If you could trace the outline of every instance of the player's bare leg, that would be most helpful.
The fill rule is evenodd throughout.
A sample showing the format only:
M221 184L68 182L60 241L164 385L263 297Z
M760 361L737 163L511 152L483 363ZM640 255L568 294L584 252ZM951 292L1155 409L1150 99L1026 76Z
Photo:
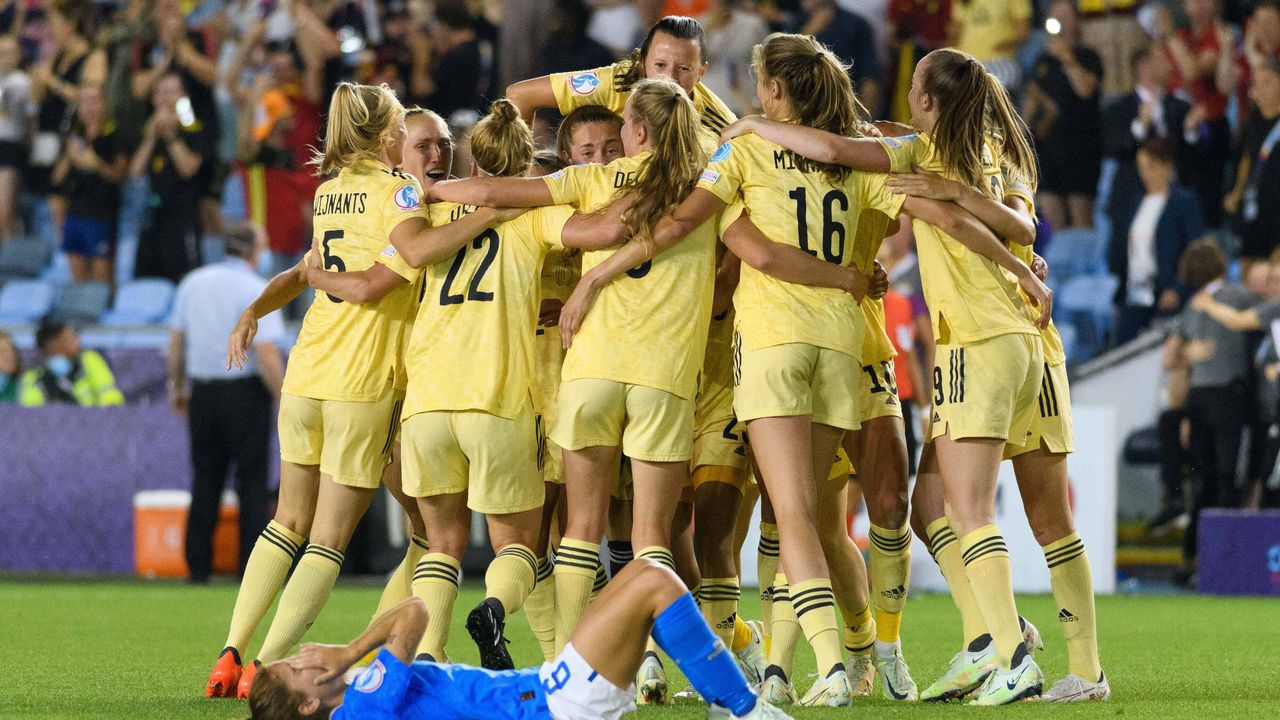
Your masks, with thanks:
M418 562L429 549L425 526L418 508L416 499L406 495L402 490L400 444L397 440L391 447L390 461L384 471L382 480L383 484L404 511L410 531L404 559L390 575L380 598L374 617L397 605L412 595L412 579Z
M687 462L649 462L631 458L634 489L632 517L632 546L637 549L636 558L647 558L661 563L675 571L676 565L672 550L672 535L676 510L680 497L689 482ZM663 704L667 701L668 683L665 670L656 652L656 645L646 653L636 684L638 689L638 701L644 703Z
M237 596L223 649L210 673L206 688L206 697L236 697L243 673L242 661L253 634L283 586L290 567L310 531L316 506L320 477L318 465L300 465L282 461L278 503L274 518L263 530L250 555Z
M850 482L846 475L840 478L824 478L819 485L818 524L823 550L832 572L833 591L844 622L841 638L848 656L845 667L849 691L852 695L860 696L870 694L874 677L874 666L872 662L872 647L875 636L875 621L871 614L867 570L860 551L847 533L846 512Z

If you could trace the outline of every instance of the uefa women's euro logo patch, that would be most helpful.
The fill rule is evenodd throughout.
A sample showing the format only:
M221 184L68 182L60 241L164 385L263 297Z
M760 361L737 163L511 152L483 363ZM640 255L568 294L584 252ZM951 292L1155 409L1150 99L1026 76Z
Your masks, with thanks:
M380 660L376 660L358 675L352 685L355 690L362 693L374 693L381 685L385 675L385 667Z
M600 80L595 72L591 71L576 74L569 77L569 87L574 94L582 96L587 96L592 94L600 87Z
M727 142L720 144L710 158L709 162L712 163L720 162L726 159L730 156L732 148L731 144Z
M410 184L404 186L397 190L394 196L396 205L401 209L406 211L418 209L421 204L420 198L417 189L414 185Z

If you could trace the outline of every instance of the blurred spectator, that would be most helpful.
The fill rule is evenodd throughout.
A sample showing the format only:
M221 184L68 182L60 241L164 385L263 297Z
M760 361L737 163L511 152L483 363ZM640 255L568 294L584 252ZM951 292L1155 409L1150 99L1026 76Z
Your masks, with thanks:
M1223 201L1225 209L1240 219L1242 269L1246 271L1254 261L1268 257L1280 246L1280 153L1273 153L1280 140L1280 60L1272 58L1266 61L1254 72L1250 95L1255 105L1243 129L1241 155L1235 186Z
M235 490L239 501L239 568L242 575L257 533L267 523L267 480L274 400L278 400L285 367L278 345L283 339L284 327L278 312L261 319L253 346L253 353L243 369L226 368L225 357L226 341L243 311L267 285L254 269L266 248L265 233L246 224L229 230L225 236L227 260L192 271L178 287L170 323L171 332L168 356L170 402L176 413L187 415L193 472L191 506L184 549L191 581L207 582L212 572L212 539L223 488L230 468L235 465Z
M87 86L82 88L76 110L77 120L66 141L62 156L54 169L53 180L67 200L67 216L63 225L62 249L66 253L72 278L76 282L92 281L111 283L116 230L121 198L120 185L127 177L129 156L115 130L115 123L107 119L105 102L100 88Z
M907 98L915 65L928 52L946 46L950 21L952 0L890 0L886 9L887 24L886 32L889 67L886 77L888 101L887 116L891 121L907 123L911 120Z
M179 74L195 115L206 127L216 130L217 117L213 89L217 79L217 68L215 60L207 48L205 35L196 30L189 30L185 24L181 0L155 0L152 16L154 36L148 39L139 39L134 46L134 72L132 78L132 92L134 99L140 101L153 96L154 90L162 78L171 73Z
M21 49L17 40L12 36L0 36L0 243L5 241L17 234L17 196L21 171L26 159L28 125L31 113L30 78L20 67Z
M742 0L711 0L708 12L699 19L706 33L707 55L712 59L702 80L703 84L719 97L738 115L752 114L757 104L754 77L751 71L753 46L763 41L770 31L761 17L742 7ZM606 62L595 65L578 65L571 69L610 64Z
M1076 6L1080 17L1080 40L1100 56L1103 70L1102 91L1107 97L1128 93L1133 90L1135 82L1133 56L1148 43L1148 36L1136 19L1143 0L1077 0Z
M18 394L22 407L37 407L52 403L69 403L87 407L104 407L124 404L124 397L116 387L114 377L105 359L96 351L82 349L79 335L71 325L45 318L37 329L35 339L42 358L41 365L22 374Z
M371 71L363 81L370 84L388 83L405 106L417 105L426 101L431 89L430 67L431 53L431 41L428 35L415 25L405 2L398 1L385 4L382 22L383 42L373 49Z
M21 373L21 359L16 346L8 333L0 330L0 406L17 403L19 380Z
M1166 92L1171 70L1167 56L1159 48L1147 47L1136 52L1132 60L1135 83L1133 91L1113 101L1104 108L1102 134L1105 155L1118 163L1113 178L1106 214L1111 221L1114 242L1117 229L1127 228L1127 223L1144 193L1136 162L1138 146L1150 139L1160 138L1170 142L1179 176L1185 176L1189 142L1196 142L1199 136L1194 125L1188 128L1185 123L1190 107L1185 100Z
M1169 382L1166 388L1166 407L1159 415L1157 421L1162 492L1161 509L1148 525L1148 531L1153 534L1162 534L1175 525L1185 526L1185 515L1187 511L1185 484L1191 467L1191 459L1188 445L1189 427L1186 408L1188 389L1188 370L1177 353L1180 349L1180 344L1167 342L1162 362L1169 375Z
M477 18L469 11L463 2L440 2L436 10L437 23L433 39L436 55L430 78L429 95L425 105L453 123L453 114L462 111L479 112L483 103L482 98L489 90L488 83L492 66L492 48L478 38L476 30Z
M1122 344L1134 338L1158 316L1172 315L1182 307L1184 296L1179 284L1179 263L1184 251L1205 229L1197 200L1190 191L1176 184L1171 147L1167 140L1157 138L1145 142L1138 152L1137 166L1145 191L1141 201L1132 205L1132 211L1117 220L1108 251L1109 271L1119 279L1115 302L1118 307L1117 344Z
M138 245L135 273L136 277L165 277L176 283L198 263L198 245L201 235L200 200L208 184L201 171L213 153L213 137L194 114L186 97L181 76L172 72L157 81L153 94L153 112L144 129L142 142L133 155L130 170L133 176L149 173L150 193L147 203L146 217Z
M22 36L24 30L28 8L28 3L21 0L8 0L0 3L0 35Z
M1017 50L1028 37L1033 10L1029 0L953 0L952 9L951 45L972 55L980 61L1012 92L1016 92L1021 82L1021 70L1016 59Z
M1037 200L1040 211L1054 229L1092 227L1093 205L1100 173L1102 154L1102 114L1100 105L1102 66L1099 56L1092 50L1080 44L1073 0L1055 0L1050 7L1049 37L1045 52L1036 61L1026 94L1026 102L1023 113L1035 137L1041 166Z
M591 38L608 48L614 57L621 57L629 55L643 27L650 27L662 15L658 15L642 21L635 0L587 0L593 11L587 32Z
M549 40L542 45L537 62L523 68L519 77L513 79L518 82L528 77L554 73L575 71L585 68L603 67L612 64L617 58L611 50L587 35L587 27L593 14L583 0L557 0L552 17ZM534 68L534 72L528 72L529 68Z
M1197 193L1207 225L1215 228L1221 226L1224 169L1230 153L1230 131L1227 119L1228 96L1218 87L1217 78L1220 62L1230 62L1234 40L1230 31L1218 18L1215 0L1184 0L1189 27L1176 29L1171 8L1162 5L1156 9L1158 39L1173 65L1173 89L1182 91L1189 95L1192 106L1187 123L1195 127L1200 137L1193 152L1195 173L1182 179Z
M855 89L863 103L871 112L874 118L878 116L882 95L881 76L878 48L871 25L866 18L838 6L834 0L802 0L801 5L803 13L791 30L798 33L811 35L830 49L841 61L852 64L849 73Z
M1186 367L1190 370L1187 409L1190 432L1189 443L1194 471L1195 489L1184 545L1184 579L1194 574L1197 551L1198 513L1207 507L1235 507L1238 497L1236 482L1242 438L1249 402L1245 392L1249 363L1249 354L1244 334L1220 324L1204 311L1193 306L1186 309L1179 317L1174 333L1167 342L1167 356L1173 368ZM1195 293L1202 293L1217 302L1241 311L1255 304L1258 299L1241 286L1226 283L1226 259L1212 238L1204 238L1190 245L1179 262L1179 278Z
M55 191L52 180L53 167L61 154L63 141L73 121L74 106L82 86L101 86L107 78L106 53L95 49L91 40L90 3L74 0L55 0L46 7L50 39L54 52L31 68L31 97L37 104L35 129L27 172L23 174L25 189L48 204L43 217L36 222L52 233L61 225L65 209L64 202L54 199Z
M586 7L583 0L502 0L502 21L498 28L498 87L504 87L529 77L548 73L541 64L548 49L548 39L554 37L568 45L581 45L588 42L611 56L607 62L584 65L575 65L572 69L610 64L613 60L612 53L600 43L587 36L587 27L591 20L591 12ZM570 5L575 14L570 22L561 14Z
M1250 71L1256 71L1268 61L1280 58L1280 4L1275 0L1260 0L1249 18L1241 50Z

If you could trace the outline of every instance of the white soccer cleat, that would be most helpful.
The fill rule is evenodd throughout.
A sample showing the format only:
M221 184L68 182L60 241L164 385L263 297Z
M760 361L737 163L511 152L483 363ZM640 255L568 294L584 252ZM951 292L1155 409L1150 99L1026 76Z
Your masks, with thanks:
M746 622L751 632L751 640L741 652L735 653L738 663L752 688L758 688L762 682L766 665L763 649L763 641L762 624L755 620Z
M1103 673L1098 682L1091 682L1075 674L1069 674L1055 684L1039 698L1040 701L1059 703L1097 701L1105 701L1110 699L1111 693L1108 681Z
M760 688L760 697L773 706L782 706L799 703L798 695L793 685L781 674L781 673L766 676Z
M990 706L1005 705L1039 696L1043 687L1044 678L1041 670L1024 648L1020 647L1014 657L1014 662L1010 669L996 668L977 691L973 699L967 704L977 706Z
M1019 619L1023 633L1023 641L1028 653L1034 656L1035 652L1040 651L1044 649L1044 644L1040 633L1034 624L1020 615Z
M768 703L762 699L758 699L753 708L744 715L734 715L726 708L715 704L711 705L706 716L707 720L790 720L791 716L780 709Z
M873 690L876 666L870 653L856 653L850 655L846 663L845 668L852 695L856 697L869 696Z
M980 687L998 665L995 654L994 642L988 638L987 644L980 650L971 652L966 648L954 655L947 670L920 695L920 699L929 702L943 702L960 698Z
M845 670L842 668L834 671L825 678L815 682L801 700L800 705L807 707L845 707L852 704L852 691L849 680Z
M902 655L900 647L894 645L888 653L882 654L878 651L874 652L875 669L880 673L882 687L885 699L912 701L918 700L919 696L917 686L912 678L908 667Z
M636 677L637 696L636 700L637 704L667 704L668 682L664 667L655 653L647 651Z

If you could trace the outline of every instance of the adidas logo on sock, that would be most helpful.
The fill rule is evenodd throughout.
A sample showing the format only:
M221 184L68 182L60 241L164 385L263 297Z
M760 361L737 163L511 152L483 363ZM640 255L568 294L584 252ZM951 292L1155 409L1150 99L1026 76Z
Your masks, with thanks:
M1077 622L1078 618L1063 607L1058 614L1059 621L1064 623Z
M896 600L902 599L906 597L906 590L904 585L899 585L898 587L882 591L880 594L884 597Z

